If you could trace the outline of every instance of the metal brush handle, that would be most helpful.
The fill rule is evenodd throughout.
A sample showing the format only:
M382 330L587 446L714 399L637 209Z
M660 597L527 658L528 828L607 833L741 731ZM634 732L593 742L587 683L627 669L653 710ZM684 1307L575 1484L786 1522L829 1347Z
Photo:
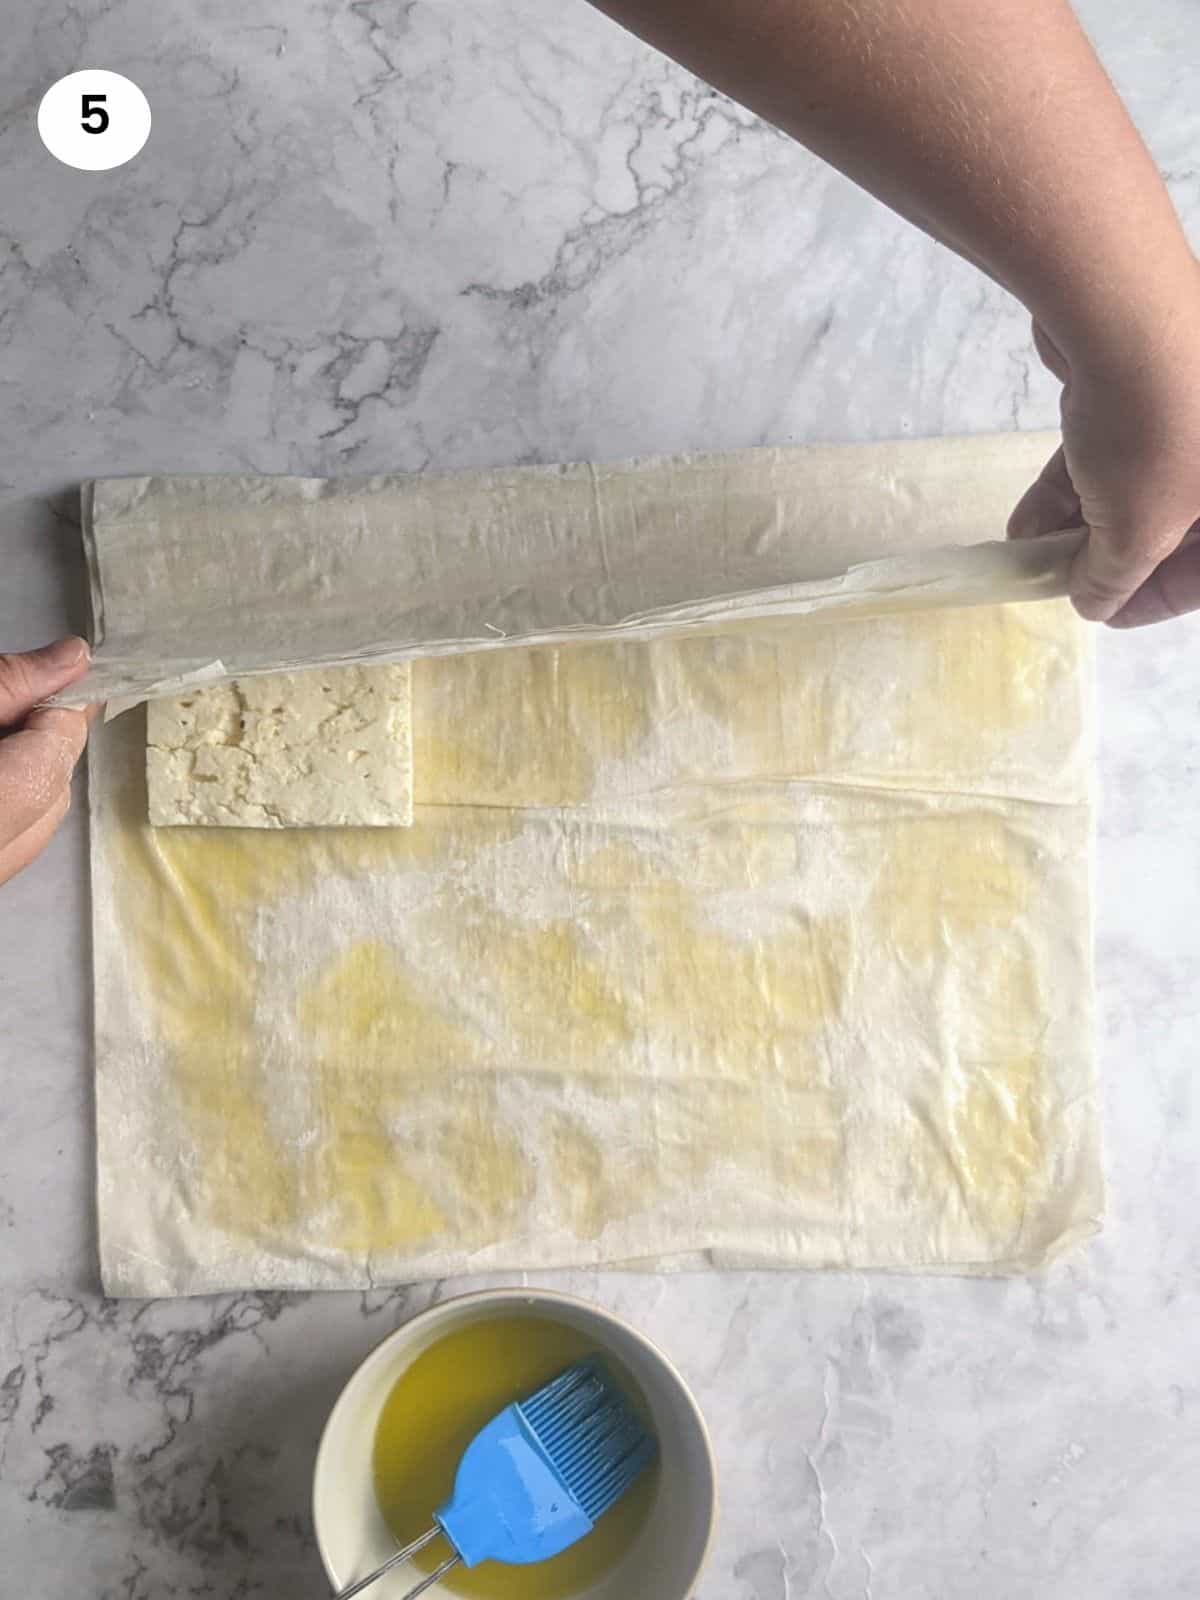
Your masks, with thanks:
M333 1600L349 1600L383 1576L421 1551L442 1534L442 1528L434 1526L419 1538L397 1552L382 1565L366 1576L338 1592ZM456 1552L408 1592L402 1600L416 1600L436 1584L462 1560Z

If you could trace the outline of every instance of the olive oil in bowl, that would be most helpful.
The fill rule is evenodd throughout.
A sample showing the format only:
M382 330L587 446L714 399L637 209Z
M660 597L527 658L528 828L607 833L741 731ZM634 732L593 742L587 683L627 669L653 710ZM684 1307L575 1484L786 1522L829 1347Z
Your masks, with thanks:
M421 1353L399 1378L384 1404L376 1430L373 1455L375 1492L382 1515L399 1543L407 1543L431 1526L433 1512L450 1497L460 1459L477 1432L508 1404L528 1396L573 1362L596 1351L596 1343L575 1329L543 1317L516 1314L484 1318L460 1327ZM625 1495L579 1543L546 1562L516 1568L490 1561L473 1570L457 1569L442 1582L446 1591L483 1600L567 1600L585 1594L620 1562L644 1525L653 1501L658 1469L645 1471ZM431 1571L447 1555L446 1541L438 1541L415 1560L419 1570ZM624 1373L618 1373L623 1388L637 1401L637 1391Z

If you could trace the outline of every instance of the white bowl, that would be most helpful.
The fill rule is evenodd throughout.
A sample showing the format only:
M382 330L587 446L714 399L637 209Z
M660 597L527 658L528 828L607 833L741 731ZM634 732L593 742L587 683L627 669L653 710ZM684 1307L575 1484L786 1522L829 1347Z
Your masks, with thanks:
M682 1378L660 1350L618 1317L590 1303L547 1291L510 1289L471 1294L436 1305L387 1337L357 1369L336 1402L322 1435L315 1466L313 1510L317 1543L326 1572L335 1591L381 1565L397 1548L377 1506L372 1475L372 1447L379 1414L398 1377L425 1350L453 1330L501 1312L533 1313L580 1330L601 1349L610 1351L637 1382L649 1406L660 1446L661 1465L651 1512L632 1547L612 1571L585 1592L588 1600L688 1600L707 1557L716 1521L715 1463L704 1419ZM387 1575L368 1591L373 1600L398 1600L422 1575L407 1565Z

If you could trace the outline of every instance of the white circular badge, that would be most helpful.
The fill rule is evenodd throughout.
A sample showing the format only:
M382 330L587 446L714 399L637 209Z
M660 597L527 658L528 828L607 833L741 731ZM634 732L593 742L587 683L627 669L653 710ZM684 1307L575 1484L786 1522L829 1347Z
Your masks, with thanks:
M87 69L68 74L51 86L40 102L37 117L38 133L49 152L63 163L78 169L95 171L116 168L132 159L144 146L151 130L151 109L140 87L121 74L101 69Z

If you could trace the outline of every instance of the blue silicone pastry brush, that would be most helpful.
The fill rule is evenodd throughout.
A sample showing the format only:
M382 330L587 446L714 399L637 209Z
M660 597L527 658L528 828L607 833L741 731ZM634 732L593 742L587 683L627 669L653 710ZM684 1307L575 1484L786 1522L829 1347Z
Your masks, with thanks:
M335 1600L347 1600L442 1536L454 1553L404 1597L415 1600L461 1563L470 1568L490 1559L510 1564L531 1564L555 1556L585 1536L655 1458L657 1445L597 1356L573 1364L526 1400L508 1406L476 1435L461 1459L451 1500L434 1514L434 1526L373 1572L339 1592Z

